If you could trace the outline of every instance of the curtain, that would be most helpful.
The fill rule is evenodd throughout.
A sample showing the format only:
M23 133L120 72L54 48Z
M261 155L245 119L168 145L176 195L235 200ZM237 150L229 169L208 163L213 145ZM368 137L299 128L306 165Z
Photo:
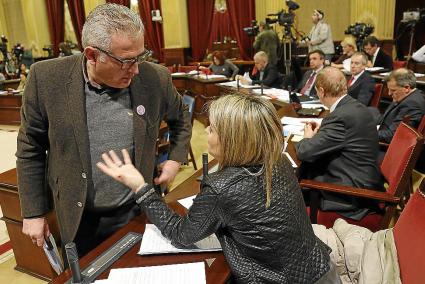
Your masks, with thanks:
M252 60L253 52L253 38L248 37L242 29L251 25L251 20L255 20L255 0L227 0L227 7L230 18L230 22L237 41L238 46L240 50L241 57L245 60Z
M105 2L109 3L113 3L122 5L127 7L130 8L130 0L108 0Z
M79 48L82 52L82 49L83 51L81 39L82 31L85 20L85 15L84 2L79 0L67 0L68 7L71 19L73 25Z
M209 44L208 46L210 50L212 46L212 43L216 41L223 42L224 38L225 37L229 37L234 38L234 33L231 28L229 15L227 11L224 12L214 11L212 22L212 25L210 35Z
M197 61L201 61L203 58L207 47L209 43L210 35L212 26L212 22L214 10L214 0L187 0L187 4L189 24L190 46L191 44L192 54L193 60Z
M47 10L48 22L50 37L53 47L53 51L56 57L59 53L59 43L63 42L64 40L65 29L64 26L64 2L55 0L45 0L46 8Z
M148 47L150 49L154 52L152 56L159 60L159 62L163 62L163 57L162 50L164 46L163 32L162 23L152 21L151 16L151 10L161 10L160 5L160 0L139 0L138 4L139 12L145 27L145 40Z

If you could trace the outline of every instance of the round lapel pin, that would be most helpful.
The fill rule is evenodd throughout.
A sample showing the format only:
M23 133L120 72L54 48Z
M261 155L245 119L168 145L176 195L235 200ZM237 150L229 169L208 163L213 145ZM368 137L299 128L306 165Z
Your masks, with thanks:
M142 105L138 105L140 106L137 106L136 110L137 114L141 116L145 114L145 107Z

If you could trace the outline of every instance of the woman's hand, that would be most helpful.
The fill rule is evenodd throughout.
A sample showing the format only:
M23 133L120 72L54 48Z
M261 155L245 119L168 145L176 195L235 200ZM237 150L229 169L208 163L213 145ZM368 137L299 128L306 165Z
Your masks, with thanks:
M102 172L106 174L130 188L133 192L137 192L140 188L146 184L145 180L139 171L134 167L132 163L129 155L126 149L123 149L122 152L124 163L121 160L113 150L109 151L109 153L103 153L102 156L103 162L98 162L97 166Z

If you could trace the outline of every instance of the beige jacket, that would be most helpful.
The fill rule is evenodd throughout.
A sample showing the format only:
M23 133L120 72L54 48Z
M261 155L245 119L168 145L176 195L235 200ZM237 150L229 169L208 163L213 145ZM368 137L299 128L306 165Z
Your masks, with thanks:
M315 25L313 26L309 34L310 42L309 48L309 52L313 51L314 50L321 50L326 54L334 54L335 52L333 40L330 26L322 21L320 21Z

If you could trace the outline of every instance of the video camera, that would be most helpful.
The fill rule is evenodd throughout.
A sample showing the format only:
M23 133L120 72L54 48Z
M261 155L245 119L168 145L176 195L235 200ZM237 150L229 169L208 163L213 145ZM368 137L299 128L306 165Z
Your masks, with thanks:
M295 14L291 12L295 10L300 7L296 2L288 0L286 0L286 4L288 7L288 12L282 9L280 12L273 14L269 14L266 16L271 16L276 18L266 18L266 22L269 26L271 24L278 23L282 26L289 26L293 24L294 23L295 15Z
M251 26L243 28L243 30L247 35L252 37L257 35L259 32L259 27L256 20L252 20L251 22Z
M18 62L20 62L20 60L21 60L24 53L24 47L19 43L18 43L13 47L12 51L16 58L17 58Z
M0 49L0 51L3 55L5 61L7 58L7 45L8 41L5 35L2 35L1 38Z
M355 23L354 25L350 25L344 33L346 34L350 34L357 38L358 39L363 39L367 37L371 34L372 34L374 30L374 26L368 24L362 23Z

